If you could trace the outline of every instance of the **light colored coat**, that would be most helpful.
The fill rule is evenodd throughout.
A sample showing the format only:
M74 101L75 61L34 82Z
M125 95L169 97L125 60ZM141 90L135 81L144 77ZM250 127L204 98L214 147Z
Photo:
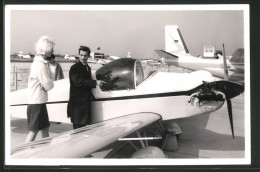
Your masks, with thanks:
M47 91L51 90L54 86L53 79L51 75L49 65L46 60L39 56L35 56L34 60L31 66L31 68L30 75L28 81L28 104L42 104L47 102L48 100L48 95Z
M64 76L63 71L60 64L55 60L52 60L52 63L49 62L51 74L53 79L54 79L54 81L62 79L64 79Z

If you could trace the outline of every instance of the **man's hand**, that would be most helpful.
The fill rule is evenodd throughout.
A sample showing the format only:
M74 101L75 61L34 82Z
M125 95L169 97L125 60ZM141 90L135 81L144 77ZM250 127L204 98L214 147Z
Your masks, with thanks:
M101 80L97 80L97 85L101 86L103 84L107 82Z

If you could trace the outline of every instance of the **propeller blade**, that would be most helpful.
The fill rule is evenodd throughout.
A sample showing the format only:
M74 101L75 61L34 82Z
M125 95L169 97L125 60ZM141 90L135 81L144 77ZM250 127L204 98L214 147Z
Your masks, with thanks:
M231 128L233 138L234 140L234 131L233 124L232 109L232 104L230 99L225 100L227 101L227 104L229 117Z
M223 44L223 59L224 73L224 78L225 80L229 80L229 76L227 66L226 58L225 54L225 50L224 43Z
M233 121L232 108L232 104L230 98L228 98L226 99L227 103L229 117L231 128L233 138L234 140L234 134ZM227 63L225 54L225 50L224 43L223 44L223 58L224 74L224 80L228 80L229 82L229 76L227 67Z

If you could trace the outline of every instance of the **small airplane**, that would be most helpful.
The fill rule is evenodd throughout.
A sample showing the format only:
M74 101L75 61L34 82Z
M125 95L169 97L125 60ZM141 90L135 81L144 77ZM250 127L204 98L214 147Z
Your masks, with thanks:
M108 59L113 60L120 59L122 57L117 56L113 56L109 55Z
M140 61L143 63L145 63L152 66L158 65L162 64L161 60L153 59L145 59Z
M172 65L187 69L194 71L199 70L206 70L210 72L215 76L219 78L224 78L223 71L223 62L221 54L218 53L219 59L206 59L200 58L190 55L189 51L186 45L179 28L177 25L165 25L165 50L154 50L165 64ZM236 59L235 57L227 61L227 67L230 68L229 73L229 77L231 81L244 82L244 58Z
M79 58L77 57L68 55L67 53L64 57L64 59L73 60L77 60Z
M103 64L106 64L114 60L119 59L122 57L114 56L106 55L108 56L104 56L106 57L102 60L106 63Z
M105 65L107 63L104 59L94 58L91 57L90 59L89 57L87 63L92 63L96 64Z
M106 55L106 57L103 53L99 53L91 52L90 56L92 57L88 58L88 63L92 63L104 65L116 59L117 59L121 58L117 56L112 56Z
M160 122L162 120L170 120L198 115L215 111L222 107L225 101L227 101L232 134L234 136L231 99L243 93L244 89L243 85L235 82L223 80L217 82L210 72L206 71L197 71L189 73L178 73L153 71L148 67L144 67L139 60L130 58L121 58L111 62L92 72L93 79L101 80L104 83L92 90L94 97L92 104L92 124L81 128L63 133L19 146L11 150L11 158L76 158L85 157L116 141L123 140L131 141L132 138L128 138L129 134L136 132L138 137L133 139L139 140L144 150L148 145L147 139L161 139L165 142L169 133L163 128ZM67 105L69 97L69 89L70 85L68 79L54 81L54 88L48 94L49 96L47 106L50 121L63 122L71 123L67 116ZM11 92L11 116L18 118L26 118L27 100L27 89ZM150 125L155 125L162 136L158 138L156 134L151 137L146 137L146 130Z
M17 56L20 58L24 58L29 59L31 58L31 55L27 54L25 54L21 51L20 51Z

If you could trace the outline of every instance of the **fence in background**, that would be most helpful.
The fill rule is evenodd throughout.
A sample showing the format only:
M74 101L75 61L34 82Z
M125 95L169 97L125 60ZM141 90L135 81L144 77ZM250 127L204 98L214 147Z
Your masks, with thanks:
M11 66L10 81L10 90L11 92L14 91L25 88L27 88L28 84L28 79L30 72L30 67L13 66ZM69 70L63 70L63 72L66 79L68 76Z
M10 81L11 86L10 84L11 91L14 91L19 89L26 88L28 84L26 83L28 83L28 79L30 68L26 68L22 67L11 66Z

